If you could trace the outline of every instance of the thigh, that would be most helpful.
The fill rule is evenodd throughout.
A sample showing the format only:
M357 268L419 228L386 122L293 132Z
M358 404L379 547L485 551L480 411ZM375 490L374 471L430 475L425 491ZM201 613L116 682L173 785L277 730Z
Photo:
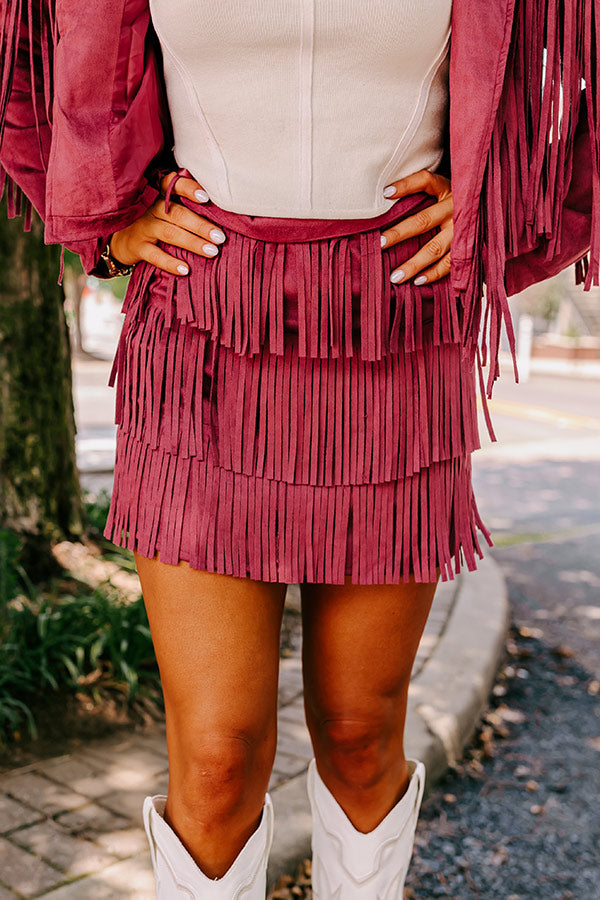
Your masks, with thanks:
M321 722L332 719L381 717L385 720L395 712L399 701L403 702L417 650L433 599L436 583L417 584L413 579L408 584L392 585L325 585L305 584L301 585L303 624L303 668L307 714Z
M149 559L134 553L161 676L167 715L167 734L171 752L189 735L192 740L194 733L254 737L276 719L280 632L286 584L268 583L192 569L185 560L176 565L161 563L159 556Z

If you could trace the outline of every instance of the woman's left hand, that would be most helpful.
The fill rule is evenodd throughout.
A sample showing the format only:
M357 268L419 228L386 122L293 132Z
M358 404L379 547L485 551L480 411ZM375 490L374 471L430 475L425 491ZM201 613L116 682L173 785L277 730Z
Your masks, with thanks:
M386 249L413 236L425 233L437 226L441 226L440 231L419 249L419 251L391 273L391 280L395 283L401 283L413 279L416 286L438 280L449 274L451 266L450 259L450 250L453 233L453 201L450 181L445 177L423 169L391 184L383 191L386 197L396 199L416 192L425 192L438 198L438 202L399 222L390 228L382 232L382 247Z

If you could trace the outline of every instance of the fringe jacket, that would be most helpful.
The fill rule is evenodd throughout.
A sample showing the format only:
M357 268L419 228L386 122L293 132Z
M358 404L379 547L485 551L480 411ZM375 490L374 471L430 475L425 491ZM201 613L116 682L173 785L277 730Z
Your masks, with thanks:
M576 279L586 290L598 283L600 251L600 91L598 67L600 0L453 0L450 58L450 110L446 144L447 173L451 176L455 209L451 283L459 307L465 355L490 364L487 395L498 373L497 355L503 319L512 347L514 342L507 297L576 263ZM109 235L136 220L160 195L159 175L178 168L173 156L173 133L166 96L159 41L153 28L147 0L99 0L81 5L64 0L2 0L0 15L0 197L6 188L9 217L25 213L25 230L30 228L32 203L45 223L45 243L60 243L80 254L85 272L93 273Z

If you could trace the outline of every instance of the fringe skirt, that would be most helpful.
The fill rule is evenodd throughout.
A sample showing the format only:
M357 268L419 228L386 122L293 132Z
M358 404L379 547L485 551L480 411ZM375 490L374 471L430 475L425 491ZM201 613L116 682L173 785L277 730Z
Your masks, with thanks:
M109 382L116 390L117 449L113 493L104 535L115 544L173 565L184 559L194 568L264 581L337 583L376 584L449 579L465 565L472 571L482 554L477 530L492 544L478 513L471 482L470 452L479 447L474 359L463 351L460 309L450 290L449 277L422 287L390 282L390 273L435 234L435 230L382 250L380 232L434 202L421 192L399 200L381 217L356 220L314 220L248 216L179 198L186 206L224 228L227 238L215 258L208 259L169 244L159 245L188 264L189 276L174 276L143 261L134 268L123 306L125 318Z

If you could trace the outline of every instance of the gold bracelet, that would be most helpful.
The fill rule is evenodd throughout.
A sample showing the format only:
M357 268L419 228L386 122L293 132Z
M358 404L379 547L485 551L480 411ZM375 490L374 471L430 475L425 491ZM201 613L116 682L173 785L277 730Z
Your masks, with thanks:
M111 252L110 246L112 235L108 241L100 257L100 258L104 263L110 277L127 275L131 274L134 268L133 264L128 265L121 262L114 257Z

